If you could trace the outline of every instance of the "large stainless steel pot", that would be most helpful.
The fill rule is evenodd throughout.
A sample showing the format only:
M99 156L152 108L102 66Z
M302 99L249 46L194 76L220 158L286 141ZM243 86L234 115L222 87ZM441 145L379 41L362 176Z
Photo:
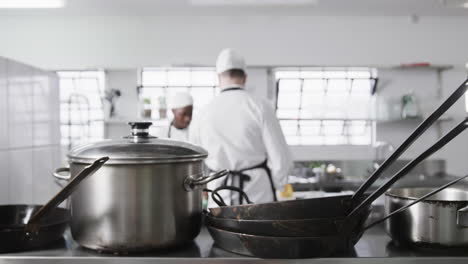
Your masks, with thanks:
M204 169L203 161L207 156L207 152L202 148L183 142L159 139L149 136L148 129L151 123L143 122L141 123L129 123L132 127L132 134L122 140L109 140L77 147L68 153L70 168L59 168L54 175L60 178L65 178L58 173L70 170L70 177L73 177L97 157L108 156L109 160L101 169L80 185L71 198L71 230L73 238L84 247L102 251L123 252L145 251L182 244L194 239L200 231L202 214L202 188L196 188L212 180L226 175L228 171L222 171L203 177Z
M393 240L400 244L424 244L434 246L468 246L468 191L455 188L448 188L412 206L406 210L395 215L386 222L386 229ZM387 215L392 212L433 191L433 188L399 188L389 190L385 195L385 210Z

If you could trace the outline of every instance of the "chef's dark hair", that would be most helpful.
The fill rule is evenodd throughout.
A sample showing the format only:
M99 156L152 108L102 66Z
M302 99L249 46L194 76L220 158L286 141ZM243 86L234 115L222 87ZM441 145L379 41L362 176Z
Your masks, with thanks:
M245 78L246 76L246 74L244 70L240 69L232 69L227 71L223 74L225 74L232 78Z

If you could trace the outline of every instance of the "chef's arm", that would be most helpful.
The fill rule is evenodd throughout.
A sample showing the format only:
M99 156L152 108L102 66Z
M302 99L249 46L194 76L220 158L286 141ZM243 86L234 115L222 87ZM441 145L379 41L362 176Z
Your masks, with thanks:
M286 142L278 120L272 107L268 105L264 106L263 125L263 139L267 154L268 162L268 166L272 172L272 176L276 189L282 189L287 182L289 173L292 168L292 160L289 148Z

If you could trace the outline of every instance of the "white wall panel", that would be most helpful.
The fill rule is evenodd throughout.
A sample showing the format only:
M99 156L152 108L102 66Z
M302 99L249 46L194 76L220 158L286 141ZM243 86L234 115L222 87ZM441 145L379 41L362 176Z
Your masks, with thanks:
M0 150L7 148L9 144L8 135L8 100L7 77L7 60L0 57Z
M33 93L32 74L33 69L29 66L9 60L7 64L8 80L8 92L9 138L10 148L31 147L33 143L33 102L32 97Z
M9 175L10 177L9 168L9 152L7 151L1 151L0 149L0 204L8 204L9 202L10 189L9 186Z
M10 203L18 204L25 203L29 204L33 202L33 161L32 154L33 152L31 148L27 148L29 149L13 150L9 151L9 160L8 158L9 166L9 185L10 195L9 199Z

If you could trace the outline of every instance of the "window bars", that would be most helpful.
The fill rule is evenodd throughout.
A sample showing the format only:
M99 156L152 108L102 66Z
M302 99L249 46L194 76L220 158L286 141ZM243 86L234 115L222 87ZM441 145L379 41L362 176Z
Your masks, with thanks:
M375 100L374 96L377 84L376 71L372 69L328 69L279 69L275 71L277 91L276 111L288 143L292 145L371 145L375 137Z

